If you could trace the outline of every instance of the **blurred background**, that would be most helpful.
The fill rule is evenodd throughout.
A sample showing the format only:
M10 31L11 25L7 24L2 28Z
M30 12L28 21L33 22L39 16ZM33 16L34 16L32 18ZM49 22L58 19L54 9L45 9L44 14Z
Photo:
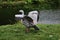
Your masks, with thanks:
M19 10L21 9L24 10L25 13L27 15L29 11L32 11L32 10L38 10L41 13L41 15L44 15L44 13L46 13L44 10L48 10L47 13L45 16L52 15L55 16L56 13L53 14L50 14L51 13L51 11L54 11L55 10L55 11L57 10L60 9L60 0L0 0L0 26L1 24L12 24L15 23L15 18L14 15L18 13ZM41 16L41 19L40 20L45 20L44 17ZM52 17L47 17L51 19ZM48 13L49 11L50 13ZM58 13L57 15L59 15ZM46 19L48 19L45 17ZM53 17L54 19L55 17ZM43 12L42 11L43 11ZM52 12L53 13L53 12ZM59 12L60 13L60 12ZM42 13L43 13L43 14ZM57 17L57 16L56 16ZM43 18L43 19L42 19ZM56 18L57 19L57 18ZM60 21L60 20L59 20Z

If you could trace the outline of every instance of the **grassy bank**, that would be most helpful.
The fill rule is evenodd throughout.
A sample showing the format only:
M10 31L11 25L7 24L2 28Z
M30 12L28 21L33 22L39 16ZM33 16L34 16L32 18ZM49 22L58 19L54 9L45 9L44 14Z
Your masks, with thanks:
M56 24L57 25L49 25L45 24L47 25L43 24L39 24L36 26L39 26L40 30L37 32L35 32L32 28L31 31L29 33L25 33L25 26L20 23L17 23L13 25L4 25L0 26L0 40L60 40L60 25Z

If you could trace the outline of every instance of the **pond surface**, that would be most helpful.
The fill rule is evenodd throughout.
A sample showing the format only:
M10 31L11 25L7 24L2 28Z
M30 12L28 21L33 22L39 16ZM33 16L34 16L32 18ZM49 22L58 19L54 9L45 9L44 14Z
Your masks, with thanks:
M42 10L41 12L40 10L39 21L38 23L45 24L60 24L60 10Z

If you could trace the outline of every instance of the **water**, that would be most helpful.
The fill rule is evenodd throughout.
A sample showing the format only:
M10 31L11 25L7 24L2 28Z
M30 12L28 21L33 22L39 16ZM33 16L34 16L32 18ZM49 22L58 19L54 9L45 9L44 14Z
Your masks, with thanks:
M41 12L40 10L39 22L37 23L46 24L60 24L60 10L42 10Z

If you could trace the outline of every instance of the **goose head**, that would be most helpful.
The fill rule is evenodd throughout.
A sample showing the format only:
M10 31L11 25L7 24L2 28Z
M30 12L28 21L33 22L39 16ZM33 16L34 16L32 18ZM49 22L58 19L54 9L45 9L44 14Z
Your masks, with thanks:
M23 10L19 10L19 12L23 15L24 15L24 11Z
M19 10L19 14L16 14L15 17L18 17L23 18L24 16L24 11L23 10Z

